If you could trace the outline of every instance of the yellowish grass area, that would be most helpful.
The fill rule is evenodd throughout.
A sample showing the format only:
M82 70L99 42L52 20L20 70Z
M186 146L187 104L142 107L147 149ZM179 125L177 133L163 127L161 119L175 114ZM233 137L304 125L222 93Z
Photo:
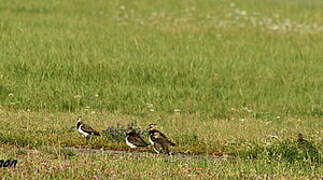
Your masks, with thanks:
M19 140L22 139L24 145L36 146L43 145L82 147L100 148L109 149L128 149L124 142L114 142L109 140L105 137L94 137L89 140L82 138L75 128L77 115L82 115L85 123L100 131L105 129L109 126L116 126L117 123L126 124L134 122L143 130L146 129L149 123L157 123L158 129L164 133L178 145L172 150L180 152L205 153L224 152L229 144L239 141L254 141L265 142L273 136L277 136L279 140L288 138L295 139L298 133L303 133L307 139L311 139L318 142L322 142L322 122L319 118L303 119L288 118L271 120L261 120L253 118L232 117L231 119L215 119L202 114L189 114L173 113L163 114L155 112L149 113L143 116L133 116L114 114L103 112L63 113L50 113L19 111L2 111L0 115L0 121L2 122L0 126L1 133L12 138L5 143L12 144L19 144ZM19 138L16 143L15 138ZM197 139L192 138L197 137Z
M44 148L37 149L16 147L12 145L1 145L0 147L0 158L9 158L17 159L18 163L16 167L8 168L1 168L0 175L3 178L18 179L193 179L239 179L243 178L250 179L267 179L318 179L321 177L322 167L314 167L310 168L295 164L291 165L287 163L275 161L270 162L262 159L249 160L239 159L228 159L222 160L210 158L183 158L176 156L166 156L147 153L141 156L135 156L130 154L118 155L104 154L99 153L91 154L75 153L61 150L54 146L48 149Z

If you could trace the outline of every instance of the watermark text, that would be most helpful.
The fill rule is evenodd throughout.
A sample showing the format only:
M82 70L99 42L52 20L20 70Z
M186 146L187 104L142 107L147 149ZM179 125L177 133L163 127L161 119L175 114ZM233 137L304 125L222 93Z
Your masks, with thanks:
M0 168L7 167L16 167L18 161L13 159L9 159L7 160L0 160Z

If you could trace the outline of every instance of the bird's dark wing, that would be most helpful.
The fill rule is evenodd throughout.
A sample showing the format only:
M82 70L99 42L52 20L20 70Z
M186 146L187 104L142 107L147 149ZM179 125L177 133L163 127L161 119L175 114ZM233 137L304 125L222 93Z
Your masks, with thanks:
M82 130L90 134L92 134L100 136L100 133L95 130L89 126L85 124L83 124L81 128Z
M167 136L162 133L158 131L157 130L154 134L154 138L157 140L155 141L161 143L166 144L164 143L171 145L171 146L175 146L176 144L170 141L167 137Z
M128 141L135 145L135 146L140 147L144 147L148 146L148 142L147 144L139 135L132 135L134 136L129 136L128 139Z
M168 137L164 134L157 130L155 132L156 136L158 136L162 138L168 139Z

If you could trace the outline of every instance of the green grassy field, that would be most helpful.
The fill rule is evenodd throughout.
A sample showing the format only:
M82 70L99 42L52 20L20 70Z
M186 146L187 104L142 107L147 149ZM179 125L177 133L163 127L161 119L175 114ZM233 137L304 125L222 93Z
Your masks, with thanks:
M323 120L323 3L319 0L281 0L262 1L256 0L234 1L165 0L161 1L99 0L92 2L81 0L60 1L54 0L36 0L32 1L2 0L0 9L0 159L16 158L19 162L17 168L0 168L0 177L46 179L103 179L107 177L120 179L168 179L172 178L225 179L283 179L322 179ZM178 144L172 151L203 155L222 154L233 154L236 158L224 160L201 158L184 159L175 155L170 157L149 154L142 156L98 154L86 154L64 151L64 147L129 150L123 142L114 142L105 137L93 138L86 142L73 128L77 115L82 115L87 123L99 130L121 123L134 123L144 130L149 123L157 123L160 129ZM297 133L303 133L311 144L310 148L299 146L296 141Z

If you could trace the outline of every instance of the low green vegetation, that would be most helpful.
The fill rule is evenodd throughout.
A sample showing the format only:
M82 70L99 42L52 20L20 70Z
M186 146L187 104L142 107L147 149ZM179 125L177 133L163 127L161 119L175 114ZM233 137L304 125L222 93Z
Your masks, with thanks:
M11 147L2 147L0 156L10 156L19 159L18 163L20 167L16 168L3 169L0 173L1 177L11 177L17 179L80 179L84 178L89 179L103 179L107 178L124 179L220 179L299 179L320 179L320 172L318 167L308 165L300 163L292 164L282 161L271 161L264 159L256 159L252 160L236 158L238 159L219 160L210 158L192 158L168 157L151 154L146 154L139 156L127 154L123 155L95 154L75 154L68 152L63 152L53 148L51 152L43 150L29 150Z
M318 127L322 127L322 119L287 119L272 122L249 118L244 120L238 119L214 119L199 115L175 114L159 114L154 112L144 117L140 116L105 113L88 113L83 114L86 123L98 130L105 130L118 127L133 122L136 127L144 130L151 121L159 124L159 129L170 137L178 145L172 149L175 153L187 153L187 158L179 155L167 156L153 154L151 149L145 148L134 150L129 149L122 140L121 130L116 130L115 136L109 136L93 137L88 140L84 139L75 129L76 114L70 113L58 113L52 114L37 112L6 112L2 111L0 119L2 132L0 136L2 147L0 158L15 158L19 160L17 169L4 169L2 176L14 177L18 179L23 178L29 178L33 176L41 177L62 178L69 177L77 179L81 177L93 178L94 175L101 178L115 176L119 178L135 178L144 177L148 179L172 176L179 179L183 176L187 177L224 178L283 178L297 178L319 179L322 171L322 133ZM142 151L143 155L129 154L110 155L98 153L88 154L70 150L65 147L126 151ZM297 143L297 132L302 132L309 143ZM148 139L143 133L143 138ZM140 172L136 172L139 168Z
M323 2L319 0L273 0L269 1L247 0L243 1L209 0L202 1L194 0L161 1L99 0L92 2L81 0L64 1L60 0L32 1L2 0L0 5L0 160L18 159L17 168L1 168L0 176L16 179L102 179L106 178L127 179L166 179L172 177L176 179L191 178L204 179L322 179L323 123L323 57ZM122 126L131 123L142 132L142 136L147 140L146 128L149 123L157 123L158 128L178 145L171 150L180 153L186 153L190 157L153 155L148 148L130 150L123 141L124 136ZM105 136L83 139L75 128L76 118L79 114L83 116L85 122L97 130L106 130ZM65 147L128 151L142 151L141 155L73 152ZM298 143L297 136L301 132L307 143ZM228 155L233 158L214 158L220 155Z

